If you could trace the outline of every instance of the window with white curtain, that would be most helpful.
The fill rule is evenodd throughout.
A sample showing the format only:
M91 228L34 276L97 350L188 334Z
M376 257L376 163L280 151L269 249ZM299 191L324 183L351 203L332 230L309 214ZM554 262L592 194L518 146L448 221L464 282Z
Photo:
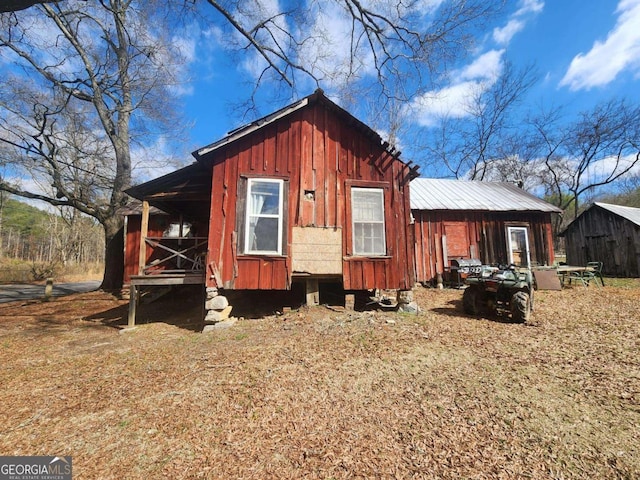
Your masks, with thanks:
M260 254L282 254L283 203L283 180L275 179L255 179L248 179L245 236L245 253Z
M351 195L353 251L354 255L363 255L370 256L386 254L386 249L384 215L384 194L383 189L377 188L367 188L353 187L351 190Z

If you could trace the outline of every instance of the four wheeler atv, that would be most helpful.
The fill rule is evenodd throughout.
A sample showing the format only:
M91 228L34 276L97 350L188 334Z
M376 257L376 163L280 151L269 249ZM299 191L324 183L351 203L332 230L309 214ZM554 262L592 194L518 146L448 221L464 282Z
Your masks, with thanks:
M478 315L485 311L494 311L499 314L511 313L512 322L523 323L527 321L533 308L533 284L531 271L527 270L517 271L515 265L507 267L491 268L483 268L483 273L479 276L470 276L464 281L467 285L463 295L463 308L466 314Z

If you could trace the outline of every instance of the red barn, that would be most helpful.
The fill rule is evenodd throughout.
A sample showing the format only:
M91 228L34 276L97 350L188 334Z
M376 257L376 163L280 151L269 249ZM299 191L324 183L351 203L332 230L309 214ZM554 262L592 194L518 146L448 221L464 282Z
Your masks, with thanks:
M439 274L456 282L451 268L474 259L485 265L513 263L520 266L553 265L554 259L551 219L551 213L561 213L560 209L530 194L513 184L507 183L418 178L411 183L411 206L414 219L416 262L416 277L419 282L434 282Z
M193 153L196 164L129 190L130 195L143 201L141 238L148 236L148 223L144 212L151 205L198 226L196 235L175 240L169 250L159 246L168 240L155 240L151 247L174 253L172 260L181 259L188 268L181 273L175 268L153 271L148 264L149 251L141 252L138 275L132 276L132 285L160 282L163 277L176 283L204 283L209 289L262 290L286 290L297 279L305 281L309 299L317 301L318 282L325 280L341 281L345 291L380 289L410 290L414 283L414 258L409 199L409 182L418 172L400 160L398 152L369 127L327 98L319 91L252 123L230 132L226 137ZM196 245L203 233L206 241L206 257L199 272L200 263L191 257L200 253L197 247L183 254L188 241Z

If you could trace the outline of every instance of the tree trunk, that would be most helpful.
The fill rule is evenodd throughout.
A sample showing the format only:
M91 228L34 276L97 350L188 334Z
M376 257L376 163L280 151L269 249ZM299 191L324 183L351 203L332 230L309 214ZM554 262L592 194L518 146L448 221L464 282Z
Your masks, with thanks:
M107 291L118 292L122 289L124 272L124 221L121 216L117 215L103 224L105 235L105 266L103 279L100 289Z

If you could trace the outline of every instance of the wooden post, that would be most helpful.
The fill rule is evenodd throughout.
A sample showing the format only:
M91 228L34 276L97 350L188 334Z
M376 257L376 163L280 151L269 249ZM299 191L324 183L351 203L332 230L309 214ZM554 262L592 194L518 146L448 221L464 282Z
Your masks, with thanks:
M44 301L48 301L51 299L53 288L53 278L47 278L46 280L45 291Z
M130 299L128 317L128 328L135 326L136 309L138 301L138 293L137 289L135 285L131 284L130 287Z
M317 278L310 278L306 280L306 304L309 306L315 306L319 305L319 284Z
M179 222L178 243L178 250L181 250L182 243L182 239L184 236L184 219L182 213L179 216ZM176 259L177 266L178 270L182 268L182 260L181 256L178 255Z
M142 206L141 233L140 243L138 275L143 275L146 262L146 240L148 235L149 217L149 202L143 199Z

